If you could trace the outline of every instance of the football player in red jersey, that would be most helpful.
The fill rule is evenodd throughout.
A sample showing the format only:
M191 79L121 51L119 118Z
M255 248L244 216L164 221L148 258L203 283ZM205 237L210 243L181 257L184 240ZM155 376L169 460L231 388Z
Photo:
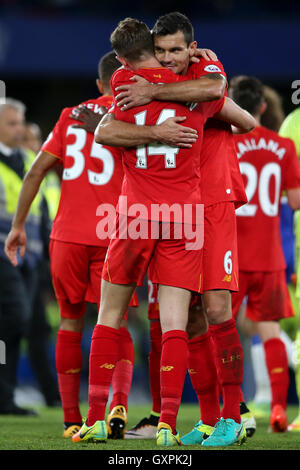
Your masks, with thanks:
M109 240L100 240L96 234L96 209L101 202L116 204L122 183L123 173L119 152L94 143L92 134L74 126L74 121L70 116L74 108L64 108L53 130L48 137L24 181L11 231L6 242L6 253L13 263L17 263L16 250L21 247L21 254L25 252L26 240L24 225L28 209L47 171L60 161L63 167L60 202L50 235L50 266L52 281L59 307L61 317L56 346L56 365L59 388L64 416L64 437L70 437L81 427L82 419L79 404L80 375L82 362L81 343L83 320L87 302L99 304L101 272ZM104 96L86 101L83 105L99 113L101 106L109 108L112 100L109 84L110 76L120 66L113 53L109 53L99 62L99 76L97 83L99 91ZM124 376L127 376L126 385L129 394L133 361L133 345L124 320L120 334L120 343L124 344L125 357L120 356L120 360L125 358L127 362L119 362L127 365L127 370L119 371L122 377L123 395L117 380L112 408L118 404L127 408Z
M178 238L170 236L165 240L163 236L151 238L145 237L133 240L129 237L124 237L120 222L116 230L116 237L111 241L103 272L102 291L98 323L94 330L90 357L89 408L87 421L73 438L74 443L83 440L105 440L104 417L112 371L115 362L113 345L116 341L119 323L134 288L141 283L151 259L154 283L160 284L160 319L162 327L161 387L162 411L156 440L159 445L180 445L176 425L176 421L187 364L187 336L185 331L190 300L192 291L201 292L201 245L192 251L187 248L185 235ZM224 91L223 79L215 87L214 101L190 105L153 101L148 105L125 113L115 107L114 111L117 117L129 123L152 124L178 112L186 117L186 122L196 128L199 138L190 152L163 146L149 146L126 150L123 154L125 172L121 197L128 197L130 209L138 203L148 210L139 218L139 223L148 229L149 222L157 221L158 228L164 228L164 217L158 219L152 216L152 207L163 202L169 207L176 203L182 208L186 201L194 208L200 200L199 181L200 152L204 119L215 114L247 131L255 125L255 120L229 100L218 99ZM153 46L150 31L142 22L130 18L121 22L111 36L112 44L124 66L114 74L111 84L115 96L117 88L137 74L155 83L178 81L179 77L166 68L162 68L153 55ZM119 200L119 220L131 223L133 218L123 211ZM243 427L239 422L240 431L234 439L238 440L244 436ZM170 270L170 263L174 266L175 270ZM125 254L131 253L130 260Z
M239 291L232 295L233 316L237 315L244 297L247 297L246 317L251 325L253 334L259 334L264 348L272 395L270 424L273 432L283 432L287 430L286 406L289 383L288 362L285 346L280 337L280 320L294 315L286 282L285 270L286 266L282 246L280 228L280 201L282 192L285 190L289 206L294 210L300 209L300 168L294 143L289 139L280 136L275 132L260 125L250 133L243 136L235 136L236 144L241 171L245 179L248 203L237 211L238 252L239 258L239 276L240 282ZM230 84L230 96L253 115L258 122L265 109L264 93L262 84L257 78L240 76L233 79Z
M55 291L59 305L61 318L56 347L56 363L64 416L64 437L70 437L80 428L82 420L78 402L81 364L81 339L86 302L100 303L100 283L102 268L110 238L99 238L96 233L96 227L102 220L96 213L97 207L102 203L116 205L121 188L123 177L123 171L120 153L118 149L100 145L94 142L92 133L86 132L81 125L80 109L89 109L101 114L103 106L108 109L113 101L109 82L112 74L120 65L112 51L103 57L99 63L99 76L97 84L101 97L86 101L81 107L65 108L53 130L46 141L25 179L11 231L6 241L6 252L12 263L17 264L17 251L19 247L22 256L26 247L26 237L24 225L28 210L47 171L61 161L63 168L60 205L52 228L50 246L51 274ZM127 402L131 381L134 356L132 342L124 320L120 329L119 346L120 355L113 378L113 398L110 405L109 432L111 437L122 437L125 427ZM194 142L197 137L193 130L177 125L177 119L171 118L161 125L149 127L146 142L159 141L185 147L186 135L189 142ZM135 295L130 305L136 305L137 300ZM115 424L113 431L111 423Z
M225 418L240 422L239 384L242 379L242 367L237 367L241 362L242 352L234 320L232 318L230 292L238 289L238 276L237 253L235 208L247 201L238 164L231 128L228 124L210 118L205 125L203 144L201 154L201 193L205 208L205 231L203 279L203 300L205 312L211 326L207 333L208 324L199 313L199 306L196 301L190 311L189 333L190 341L189 370L193 371L191 379L200 402L204 419L194 434L198 435L201 442L209 429L205 426L205 433L200 430L203 423L208 424L210 432L220 415L218 395L215 378L209 373L213 368L208 365L204 372L205 363L199 359L210 356L213 365L214 360L211 353L211 334L222 350L227 350L220 344L228 342L227 338L231 338L232 351L239 349L240 354L227 353L235 358L229 368L227 359L220 356L218 364L218 373L223 386L224 405L222 411ZM227 79L222 64L218 61L207 62L202 59L189 67L191 58L195 52L196 44L193 37L193 27L185 16L175 12L161 17L153 28L155 53L160 62L178 74L186 74L186 78L194 79L183 86L177 83L154 85L137 76L132 78L138 83L120 87L118 97L120 109L126 109L146 103L151 99L183 101L196 101L203 98L204 90L198 89L201 82L209 89L210 83ZM154 306L154 314L151 310L151 346L150 359L158 363L160 334L159 315L159 309ZM158 378L154 368L150 367L151 390L158 389ZM113 146L118 142L108 133L108 123L105 136ZM137 437L139 425L127 433L127 437ZM155 424L156 419L150 416L149 425ZM158 415L159 403L157 398L155 414ZM147 423L144 418L141 428L146 429ZM111 122L111 134L116 123ZM239 369L239 376L234 372ZM153 304L148 307L153 310ZM210 396L209 407L207 400ZM202 353L207 350L207 355ZM207 377L203 380L205 373Z

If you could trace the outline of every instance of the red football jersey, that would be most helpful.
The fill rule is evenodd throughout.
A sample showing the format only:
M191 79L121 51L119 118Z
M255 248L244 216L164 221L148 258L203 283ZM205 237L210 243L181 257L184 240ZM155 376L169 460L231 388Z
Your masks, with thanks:
M89 245L106 246L110 243L108 237L101 239L97 237L96 230L97 225L103 217L107 216L107 212L100 215L96 215L97 207L101 204L109 204L116 206L121 189L123 177L122 159L120 149L99 145L94 140L94 135L82 129L73 128L75 121L69 117L75 107L70 107L63 110L53 130L41 149L61 159L63 166L60 203L53 225L50 238L58 240ZM95 112L100 112L101 106L110 107L112 103L112 96L104 96L82 103Z
M280 199L283 190L295 188L300 188L300 168L294 143L289 139L281 137L276 133L260 125L248 134L234 136L238 155L241 172L245 181L248 203L236 211L237 217L239 268L244 271L272 271L285 269L286 265L282 248L280 229Z
M207 118L219 112L222 108L224 99L216 101L202 103L197 106L172 102L153 101L147 105L134 108L127 111L121 111L119 107L115 106L112 111L117 119L141 125L151 125L160 124L169 117L180 116L187 116L184 125L196 129L198 133L198 139L191 149L181 149L159 144L155 144L128 149L124 153L124 176L122 194L127 196L127 207L141 203L146 207L146 213L140 213L140 217L155 220L167 220L162 213L154 214L153 205L165 204L169 207L176 203L180 205L179 215L183 208L183 204L201 204L200 173L200 154L202 142L203 126ZM126 68L122 68L115 72L111 81L111 86L114 96L119 93L115 91L119 85L131 83L129 78L138 74L153 83L169 83L185 79L175 74L167 68L157 67L159 68L146 68L133 71ZM122 208L120 203L119 212L126 213L126 209ZM176 220L175 216L170 220Z
M230 124L217 119L212 118L207 120L205 125L201 155L201 188L203 203L207 206L221 202L229 201L234 202L236 207L245 204L247 201L242 177L240 171L235 146L234 140ZM227 79L223 66L220 61L208 61L200 58L200 62L192 64L189 68L187 76L188 79L196 79L211 73L217 73L222 75Z

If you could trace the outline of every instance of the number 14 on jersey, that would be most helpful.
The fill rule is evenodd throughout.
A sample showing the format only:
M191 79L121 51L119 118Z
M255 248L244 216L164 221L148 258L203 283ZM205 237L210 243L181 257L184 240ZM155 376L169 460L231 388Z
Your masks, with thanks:
M179 148L169 146L157 143L158 144L152 144L147 146L143 145L137 147L137 153L136 151L137 160L136 167L142 169L148 169L148 164L147 157L157 155L164 156L164 168L169 169L176 168L176 156L179 151ZM171 117L175 117L176 113L175 109L163 109L155 125L160 125L166 120ZM145 110L135 115L135 121L137 125L145 125L146 121L147 111Z

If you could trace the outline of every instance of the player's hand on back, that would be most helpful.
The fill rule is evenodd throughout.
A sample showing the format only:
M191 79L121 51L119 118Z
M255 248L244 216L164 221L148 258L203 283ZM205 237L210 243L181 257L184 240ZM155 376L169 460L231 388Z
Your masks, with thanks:
M5 246L4 250L6 254L13 266L17 266L18 262L17 255L19 247L20 249L20 254L23 258L26 248L26 234L25 229L20 229L12 228L7 237L5 242Z
M101 113L96 113L90 109L85 106L80 105L72 110L72 112L69 117L77 121L80 121L81 124L75 124L71 127L85 129L87 132L94 133L96 128L98 124L101 120L103 116L107 113L107 110L103 105L100 109Z
M116 97L117 105L123 111L133 108L133 107L145 105L151 102L153 98L153 87L154 85L142 77L138 76L134 76L129 80L133 81L132 85L122 85L116 88L116 91L120 92Z
M187 118L184 116L178 116L174 117L171 117L167 119L159 125L155 126L155 132L157 136L157 141L169 146L184 148L191 148L196 141L198 137L197 130L190 128L180 124Z
M191 61L192 63L194 62L198 63L200 60L200 58L202 58L209 61L216 61L219 59L218 58L215 52L209 49L201 48L197 48L195 51L194 56L191 57Z

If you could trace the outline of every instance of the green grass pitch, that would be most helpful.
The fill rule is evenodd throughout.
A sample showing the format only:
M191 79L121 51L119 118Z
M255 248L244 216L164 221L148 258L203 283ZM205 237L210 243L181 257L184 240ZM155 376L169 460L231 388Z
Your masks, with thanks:
M40 408L38 417L25 417L0 416L0 450L98 450L112 451L112 455L120 451L143 451L176 450L172 448L157 448L155 440L109 440L104 444L79 443L75 444L69 439L62 439L62 411L58 408L53 409L45 408ZM272 434L268 432L268 418L257 419L257 430L253 437L248 439L244 445L227 447L226 450L238 451L251 450L300 450L300 433L291 432ZM191 430L198 419L198 409L197 405L182 404L180 408L178 419L178 430L182 436ZM128 417L128 429L136 424L140 419L149 414L150 409L150 405L130 405ZM198 450L204 452L208 450L200 446L183 446L175 449L180 452L187 450ZM289 422L295 417L298 411L296 406L289 406L288 411ZM82 405L83 414L87 412L87 405Z

